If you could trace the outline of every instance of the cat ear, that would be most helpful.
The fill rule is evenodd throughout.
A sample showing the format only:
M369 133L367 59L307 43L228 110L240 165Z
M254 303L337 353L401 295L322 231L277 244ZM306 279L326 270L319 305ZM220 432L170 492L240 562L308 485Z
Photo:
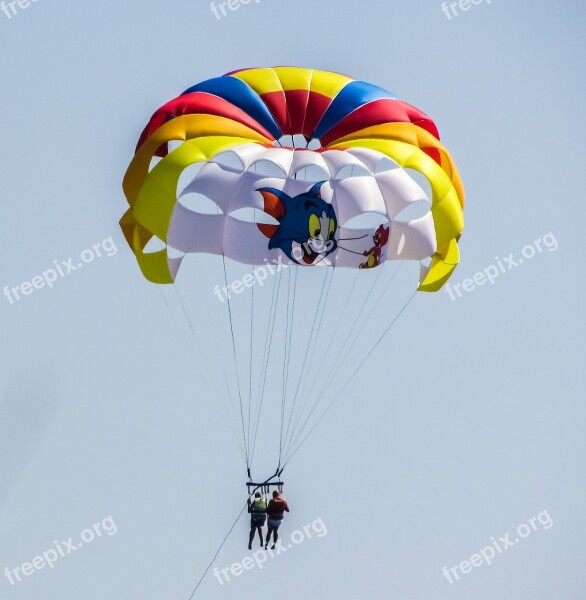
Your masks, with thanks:
M379 237L380 245L383 246L388 242L390 234L390 227L385 227L381 224L376 231L376 233Z
M257 226L263 235L271 240L277 232L279 227L275 225L257 223ZM276 241L273 246L269 245L269 250L276 245Z
M316 196L316 197L321 199L321 188L322 186L325 182L325 180L315 184L309 191L308 194Z
M282 192L273 188L262 188L258 190L264 198L264 211L274 218L278 220L285 215L285 208L282 199L283 196L287 196Z
M263 188L258 190L264 198L264 212L265 212L277 220L280 220L285 214L285 208L281 197L286 194L276 189L272 188ZM262 224L258 223L257 226L262 233L268 238L272 238L278 230L278 225Z

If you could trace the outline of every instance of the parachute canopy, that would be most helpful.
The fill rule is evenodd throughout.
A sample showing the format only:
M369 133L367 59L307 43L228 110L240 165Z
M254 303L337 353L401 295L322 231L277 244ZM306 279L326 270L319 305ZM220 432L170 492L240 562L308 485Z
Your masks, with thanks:
M142 134L124 180L124 190L130 207L119 222L146 278L157 283L173 283L185 253L219 254L241 263L259 265L282 258L298 266L337 266L361 269L375 268L387 260L422 260L419 290L436 292L450 276L459 259L457 241L462 233L464 195L461 180L450 156L439 140L437 128L428 116L379 87L335 73L294 67L242 69L195 85L154 113ZM431 198L409 173L418 171L429 183ZM164 249L150 252L147 246L154 237L161 241ZM376 215L376 223L368 222L367 215ZM290 136L291 146L286 145L285 136ZM409 208L419 206L415 215Z

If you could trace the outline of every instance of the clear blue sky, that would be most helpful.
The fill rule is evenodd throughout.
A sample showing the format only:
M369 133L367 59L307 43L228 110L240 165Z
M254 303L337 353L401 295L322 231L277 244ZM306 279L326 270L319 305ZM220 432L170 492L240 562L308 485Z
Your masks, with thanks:
M466 227L453 285L467 278L551 232L558 244L453 302L446 292L418 296L287 469L287 497L293 509L282 529L284 537L321 517L328 532L221 586L210 574L198 597L224 599L274 593L284 600L304 597L509 600L582 600L585 591L584 368L583 188L585 116L585 3L485 1L449 19L435 0L412 2L254 1L217 20L204 0L120 2L106 1L39 0L9 17L0 11L2 101L0 113L0 287L18 285L111 236L119 252L101 258L14 303L0 297L0 569L16 567L111 515L118 529L13 586L0 572L0 598L186 600L244 501L244 474L234 435L215 399L207 369L197 358L181 312L167 308L159 291L143 279L116 223L126 207L120 184L139 134L154 109L198 81L246 66L296 65L340 72L380 85L433 116L459 167L467 190ZM451 585L441 573L546 509L553 522ZM247 522L243 517L215 564L222 568L246 557ZM178 285L194 303L199 287L187 275Z

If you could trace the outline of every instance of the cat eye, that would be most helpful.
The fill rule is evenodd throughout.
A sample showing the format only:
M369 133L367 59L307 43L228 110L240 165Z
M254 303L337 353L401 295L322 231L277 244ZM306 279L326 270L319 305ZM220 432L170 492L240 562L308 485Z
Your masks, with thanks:
M321 229L320 222L318 218L315 214L311 214L309 220L309 230L310 236L317 237L319 236Z

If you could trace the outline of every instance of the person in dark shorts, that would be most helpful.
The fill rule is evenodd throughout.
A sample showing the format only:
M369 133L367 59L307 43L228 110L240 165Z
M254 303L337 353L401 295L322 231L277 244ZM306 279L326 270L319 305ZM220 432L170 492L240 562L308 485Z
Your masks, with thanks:
M268 520L268 530L265 545L265 549L267 548L272 534L273 536L273 544L271 549L275 549L278 536L278 530L283 520L285 512L289 512L289 508L286 500L282 498L279 491L276 490L272 492L273 497L270 501L267 508Z
M262 496L260 492L256 492L253 501L249 496L248 501L248 511L251 515L251 527L249 537L248 549L252 549L252 544L257 531L259 538L261 548L263 545L263 540L262 527L265 525L267 513L267 504L266 499Z

